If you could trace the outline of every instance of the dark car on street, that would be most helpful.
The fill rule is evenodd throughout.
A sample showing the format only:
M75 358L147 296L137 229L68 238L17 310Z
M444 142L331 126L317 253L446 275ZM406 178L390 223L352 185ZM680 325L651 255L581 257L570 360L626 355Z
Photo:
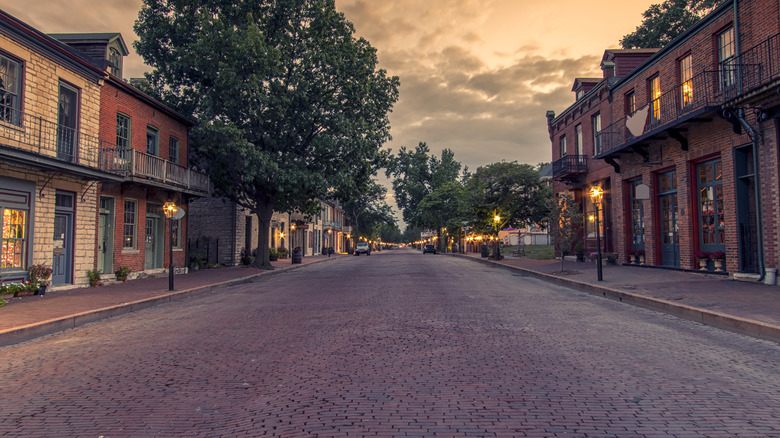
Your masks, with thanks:
M423 254L427 253L431 253L436 254L437 252L434 244L425 244L423 248Z

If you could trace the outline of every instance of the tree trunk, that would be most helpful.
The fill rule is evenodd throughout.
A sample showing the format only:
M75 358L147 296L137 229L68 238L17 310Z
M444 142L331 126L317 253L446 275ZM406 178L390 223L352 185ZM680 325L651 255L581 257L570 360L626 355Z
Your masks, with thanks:
M259 205L255 213L258 217L258 247L256 253L257 254L254 262L254 266L266 270L272 270L274 269L269 260L269 236L271 219L273 215L273 203L266 203L263 205Z

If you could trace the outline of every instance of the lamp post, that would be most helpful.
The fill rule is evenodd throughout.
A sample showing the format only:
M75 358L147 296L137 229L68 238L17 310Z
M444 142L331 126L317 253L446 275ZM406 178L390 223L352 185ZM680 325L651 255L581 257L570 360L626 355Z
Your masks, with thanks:
M598 281L603 281L602 262L602 258L600 238L600 205L603 195L603 190L597 186L593 186L590 192L591 199L596 209L596 222L595 220L597 243L597 277Z
M494 216L494 222L495 238L496 238L495 242L494 253L495 260L502 260L499 252L499 240L498 240L500 229L499 231L500 222L501 218L497 212Z
M173 201L168 200L163 206L164 213L167 219L168 217L169 229L169 291L174 291L173 263L173 238L174 238L172 225L172 221L178 210L178 208Z

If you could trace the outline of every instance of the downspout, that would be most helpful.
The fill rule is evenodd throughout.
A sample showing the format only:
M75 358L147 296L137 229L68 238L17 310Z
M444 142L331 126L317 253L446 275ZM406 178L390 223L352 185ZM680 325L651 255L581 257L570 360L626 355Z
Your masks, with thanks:
M765 275L762 223L761 216L761 198L759 178L758 147L758 142L756 134L750 125L744 118L744 110L740 108L736 113L736 117L748 133L752 141L753 153L753 166L755 178L754 190L754 194L756 201L756 210L757 244L757 248L760 276L756 282L763 282Z
M738 6L739 0L733 0L734 20L735 47L736 59L736 70L737 78L736 76L737 83L739 86L740 93L742 90L741 60L740 58L741 52L740 36L739 15Z

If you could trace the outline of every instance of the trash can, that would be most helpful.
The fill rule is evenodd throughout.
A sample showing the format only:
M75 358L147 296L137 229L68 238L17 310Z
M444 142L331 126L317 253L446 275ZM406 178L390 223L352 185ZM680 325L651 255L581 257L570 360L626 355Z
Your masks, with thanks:
M488 245L482 245L481 248L481 257L485 258L489 257L489 249Z
M300 247L295 247L292 253L292 264L301 264L302 262L302 251Z

